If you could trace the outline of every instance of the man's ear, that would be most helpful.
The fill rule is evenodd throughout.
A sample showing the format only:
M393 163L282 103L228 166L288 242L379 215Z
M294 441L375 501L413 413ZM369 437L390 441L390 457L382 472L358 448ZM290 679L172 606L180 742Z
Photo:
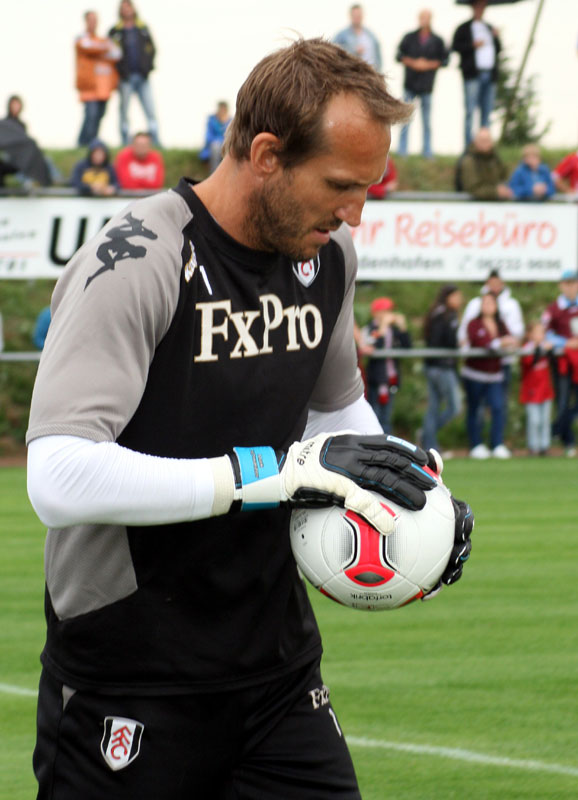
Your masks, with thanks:
M256 135L251 143L250 159L253 170L258 177L266 178L282 168L278 155L282 147L281 143L278 137L273 134L267 132L263 132Z

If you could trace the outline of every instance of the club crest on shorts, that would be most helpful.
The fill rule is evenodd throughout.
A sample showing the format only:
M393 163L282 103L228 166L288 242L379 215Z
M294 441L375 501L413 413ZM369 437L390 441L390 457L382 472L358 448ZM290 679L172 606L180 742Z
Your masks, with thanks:
M316 256L315 258L307 261L299 262L293 262L293 269L294 273L298 279L305 287L309 287L315 279L320 269L320 257Z
M105 761L113 771L117 771L129 765L139 755L141 738L144 728L143 724L135 720L124 718L106 717L104 721L104 733L101 743L101 751Z

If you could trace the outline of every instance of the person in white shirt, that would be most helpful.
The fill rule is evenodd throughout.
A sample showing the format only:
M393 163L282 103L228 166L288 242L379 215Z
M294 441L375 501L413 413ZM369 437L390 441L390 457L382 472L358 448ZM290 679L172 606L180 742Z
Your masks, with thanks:
M468 343L467 331L469 323L481 313L482 299L484 295L489 293L495 296L497 301L499 317L504 323L510 335L520 341L524 338L525 326L521 305L512 295L510 290L503 281L497 269L493 269L482 287L479 295L471 299L466 306L458 330L458 342L461 347L466 347ZM516 359L516 355L507 355L502 358L503 415L505 425L507 420L508 394L511 381L511 370L512 364Z

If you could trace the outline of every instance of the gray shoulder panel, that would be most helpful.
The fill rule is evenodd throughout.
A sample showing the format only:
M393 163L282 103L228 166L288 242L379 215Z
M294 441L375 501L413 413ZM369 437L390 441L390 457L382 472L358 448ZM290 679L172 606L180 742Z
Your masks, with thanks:
M175 192L169 191L136 201L114 216L106 226L77 252L65 269L54 290L51 307L52 321L40 362L32 399L27 442L44 435L69 434L100 441L114 441L132 416L141 398L154 351L169 327L178 301L182 261L183 229L192 216L184 200Z
M344 223L332 236L342 249L345 262L345 284L342 308L332 335L327 354L309 406L315 411L330 412L343 408L361 397L363 393L363 383L357 364L357 354L353 334L353 304L357 271L357 257L349 227Z

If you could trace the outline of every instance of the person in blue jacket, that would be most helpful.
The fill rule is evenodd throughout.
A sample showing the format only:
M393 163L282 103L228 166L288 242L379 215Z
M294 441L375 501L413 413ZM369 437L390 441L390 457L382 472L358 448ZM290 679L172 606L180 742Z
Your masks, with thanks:
M508 184L514 194L514 199L521 200L540 201L545 200L552 196L556 191L550 168L542 162L540 148L534 144L527 144L522 151L522 160L510 177Z
M209 163L209 169L211 173L216 169L222 159L222 151L226 130L231 120L228 103L225 101L218 101L216 112L208 117L207 122L204 148L199 155L200 159Z

